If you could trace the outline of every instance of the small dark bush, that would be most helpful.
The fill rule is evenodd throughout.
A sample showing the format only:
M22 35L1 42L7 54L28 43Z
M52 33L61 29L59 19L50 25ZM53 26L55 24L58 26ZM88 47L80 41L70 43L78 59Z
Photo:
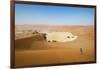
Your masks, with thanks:
M48 42L50 42L49 40Z
M51 41L54 42L58 42L55 40Z

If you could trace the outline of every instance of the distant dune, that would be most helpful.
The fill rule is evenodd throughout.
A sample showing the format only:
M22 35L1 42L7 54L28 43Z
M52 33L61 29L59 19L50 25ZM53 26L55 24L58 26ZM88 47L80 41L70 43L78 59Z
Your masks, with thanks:
M90 25L92 26L84 26L78 25L80 26L77 25L73 26L75 25L71 26L66 26L68 25L64 26L66 25L15 25L15 30L41 30L39 31L44 30L58 31L67 31L73 29L74 30L78 30L79 28L84 29L82 28L87 29L94 26ZM59 29L58 30L58 28L59 28Z

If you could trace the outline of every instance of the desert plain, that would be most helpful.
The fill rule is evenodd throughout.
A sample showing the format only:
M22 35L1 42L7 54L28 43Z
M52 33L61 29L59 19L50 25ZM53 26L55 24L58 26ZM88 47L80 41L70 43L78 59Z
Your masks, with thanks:
M95 36L94 32L95 34L94 27L92 26L54 26L40 25L36 26L38 25L16 25L15 30L15 65L13 66L18 67L31 66L35 66L47 65L64 64L74 63L89 62L95 62L95 37L93 36ZM45 40L43 38L40 33L36 35L32 33L33 31L31 30L38 30L39 32L43 32L48 30L52 31L69 32L73 33L73 34L78 36L79 37L75 40L68 42L48 42ZM24 31L24 33L16 33L20 31ZM80 52L80 48L82 48L82 53ZM28 31L28 32L25 31L29 30Z

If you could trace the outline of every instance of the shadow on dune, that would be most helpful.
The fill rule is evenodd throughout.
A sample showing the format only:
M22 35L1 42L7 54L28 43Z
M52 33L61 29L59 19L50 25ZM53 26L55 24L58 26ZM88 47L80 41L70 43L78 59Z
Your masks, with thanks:
M41 44L43 47L44 43L45 40L41 34L39 34L37 35L25 38L15 40L15 49L26 49L37 48L41 47Z

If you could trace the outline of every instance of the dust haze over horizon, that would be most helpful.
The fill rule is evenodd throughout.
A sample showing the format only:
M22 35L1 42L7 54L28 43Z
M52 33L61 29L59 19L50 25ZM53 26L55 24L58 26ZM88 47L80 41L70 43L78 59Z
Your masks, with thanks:
M15 4L15 24L18 25L30 24L37 25L69 25L67 26L72 25L86 25L84 26L89 25L94 25L94 8L88 8L76 7L60 6L51 6L41 5L37 5L21 4Z

